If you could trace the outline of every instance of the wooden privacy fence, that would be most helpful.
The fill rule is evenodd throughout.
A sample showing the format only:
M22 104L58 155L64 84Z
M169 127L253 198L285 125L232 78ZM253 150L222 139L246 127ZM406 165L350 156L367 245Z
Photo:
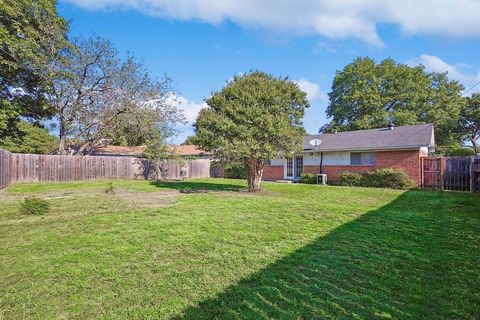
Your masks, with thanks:
M155 177L154 171L148 160L143 158L104 156L73 156L51 155L15 154L0 149L0 188L3 188L14 182L54 182L99 179L150 179ZM166 165L164 177L169 179L192 178L201 178L210 177L210 160L206 159L184 161L183 165L178 162L170 162Z
M421 167L422 171L422 187L440 190L468 191L475 192L480 192L480 156L470 156L468 157L446 157L422 158L422 163Z

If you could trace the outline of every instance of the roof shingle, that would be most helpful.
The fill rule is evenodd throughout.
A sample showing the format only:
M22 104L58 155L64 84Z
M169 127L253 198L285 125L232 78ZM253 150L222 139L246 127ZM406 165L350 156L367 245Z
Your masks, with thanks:
M362 130L348 131L333 133L313 135L305 135L303 142L303 150L306 151L310 150L323 151L350 150L364 150L387 149L400 149L422 147L434 147L433 132L434 129L433 124L422 124L418 125L399 126L392 129L388 128L383 128ZM309 143L312 139L320 139L321 143L316 148Z

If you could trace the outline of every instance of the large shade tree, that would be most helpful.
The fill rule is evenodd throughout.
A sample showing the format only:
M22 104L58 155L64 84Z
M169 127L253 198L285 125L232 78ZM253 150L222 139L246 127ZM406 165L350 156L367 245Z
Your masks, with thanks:
M30 127L29 132L34 132L38 127L38 132L42 131L42 125L41 120L54 114L54 110L47 100L48 95L52 93L50 83L52 76L50 66L59 59L63 59L63 52L70 47L67 37L67 22L58 16L55 6L57 1L47 0L5 0L0 2L0 145L12 149L18 147L11 143L15 141L28 150L38 148L30 144L34 140L24 139L26 127Z
M171 82L168 77L158 80L151 78L141 63L131 56L122 59L110 41L93 36L87 39L78 39L73 41L74 47L68 53L64 63L57 63L52 69L56 76L51 83L53 93L48 98L55 111L59 133L58 154L72 153L80 155L87 154L93 151L99 146L119 141L119 137L124 137L127 144L143 143L154 130L166 131L184 118L173 98Z
M465 101L461 94L464 87L455 81L449 81L446 73L429 73L425 71L423 66L412 67L408 65L397 63L389 58L377 64L372 58L358 58L353 62L337 72L334 78L331 93L329 93L330 103L327 109L327 116L331 118L331 122L322 128L321 131L328 132L335 129L340 130L350 130L383 127L390 124L401 125L406 125L422 123L434 123L436 131L437 144L446 145L456 141L453 133L458 121L460 110Z
M249 190L253 192L260 190L264 166L269 159L285 156L289 156L300 147L304 130L302 121L305 109L309 106L304 92L300 90L297 84L285 78L278 78L261 72L255 71L244 75L236 76L220 91L214 93L207 101L208 107L201 110L195 124L196 142L204 150L213 152L215 157L221 161L243 163L246 169Z

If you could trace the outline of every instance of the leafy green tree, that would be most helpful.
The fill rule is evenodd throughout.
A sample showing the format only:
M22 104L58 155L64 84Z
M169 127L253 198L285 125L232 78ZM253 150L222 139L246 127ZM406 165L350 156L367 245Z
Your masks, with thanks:
M44 128L39 124L32 124L25 121L20 121L16 127L10 129L9 133L0 143L1 148L17 153L44 154L51 154L56 148L57 139L49 133L48 129Z
M289 156L300 147L304 130L302 120L305 109L309 106L304 92L300 90L297 84L285 78L279 78L257 71L243 75L236 76L220 91L213 94L211 98L206 100L209 108L202 109L194 126L198 145L205 151L213 152L216 158L224 162L240 162L244 164L247 172L248 187L251 192L260 191L264 166L267 160L283 156Z
M0 142L9 137L13 126L21 125L20 118L40 119L53 115L53 111L46 98L51 93L51 88L48 84L51 78L50 67L56 60L63 59L62 52L70 47L66 36L67 32L67 22L57 14L55 6L57 1L47 0L32 1L28 0L5 0L0 2L0 138Z
M150 162L154 169L157 182L163 178L169 178L166 174L167 172L168 163L172 161L177 161L183 164L183 161L174 148L167 143L167 141L161 131L154 131L151 136L146 143L147 147L144 153L146 157Z
M480 147L479 143L480 137L480 93L476 93L471 96L466 98L468 102L461 108L460 113L459 124L457 132L460 142L461 143L466 140L470 142L473 148L475 154L480 153Z
M450 143L455 140L453 133L457 123L461 107L465 102L461 95L463 88L458 82L448 80L446 73L426 73L423 66L412 67L405 64L397 63L391 59L384 60L377 64L372 58L359 58L338 72L334 78L331 93L329 93L330 103L327 109L327 115L332 121L320 130L326 132L333 130L351 130L384 127L391 123L398 125L406 125L422 123L431 123L435 124L437 143L441 145Z
M183 145L196 145L197 142L196 141L197 137L194 135L190 135L192 136L188 136L182 144Z

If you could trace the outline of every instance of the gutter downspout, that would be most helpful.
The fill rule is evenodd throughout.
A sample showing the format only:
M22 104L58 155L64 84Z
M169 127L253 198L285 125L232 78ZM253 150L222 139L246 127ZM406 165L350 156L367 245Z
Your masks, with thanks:
M323 174L323 152L320 152L320 158L321 156L320 163L320 169L319 167L320 171L320 174Z

